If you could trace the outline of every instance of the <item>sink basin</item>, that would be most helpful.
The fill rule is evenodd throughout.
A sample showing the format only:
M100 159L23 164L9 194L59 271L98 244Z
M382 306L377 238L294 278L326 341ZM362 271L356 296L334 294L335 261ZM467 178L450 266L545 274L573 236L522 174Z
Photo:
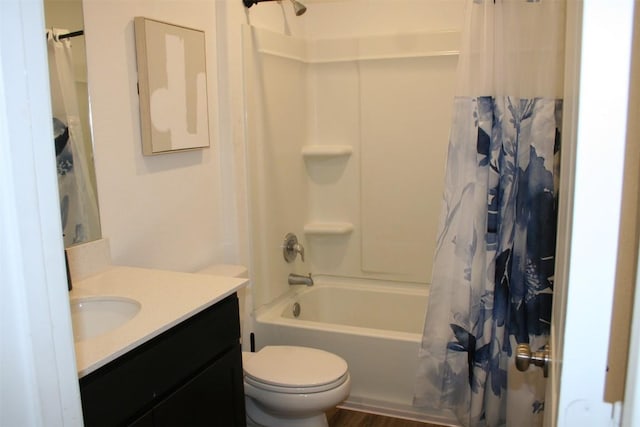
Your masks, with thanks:
M77 341L85 340L108 332L122 325L134 317L140 310L141 306L139 302L129 298L110 296L100 296L96 297L91 297L75 298L70 301L71 306L72 324L74 335L74 340Z

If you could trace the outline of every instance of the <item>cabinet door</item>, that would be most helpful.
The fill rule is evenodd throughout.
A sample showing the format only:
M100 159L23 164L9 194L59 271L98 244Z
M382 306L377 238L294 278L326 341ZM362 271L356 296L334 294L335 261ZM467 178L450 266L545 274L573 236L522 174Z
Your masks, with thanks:
M153 420L153 415L152 411L149 411L142 416L136 420L129 424L129 427L154 427Z
M221 427L246 426L240 345L238 345L231 350L155 407L153 411L154 426L212 426Z
M237 298L234 294L206 309L95 371L80 379L80 385L85 427L109 427L131 423L156 405L163 398L169 395L208 366L238 344L240 334ZM240 371L240 385L242 386L242 372ZM241 365L241 354L236 355Z

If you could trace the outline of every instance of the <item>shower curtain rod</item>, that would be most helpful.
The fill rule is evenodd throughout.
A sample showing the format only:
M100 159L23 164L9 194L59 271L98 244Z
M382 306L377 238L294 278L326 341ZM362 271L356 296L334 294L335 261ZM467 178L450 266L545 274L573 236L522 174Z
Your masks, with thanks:
M62 39L71 38L79 36L84 35L84 31L83 30L80 30L72 32L65 34L60 35L59 34L58 39Z
M82 30L77 30L79 31L70 32L66 34L59 35L58 37L59 41L61 39L71 38L79 36L84 35L84 31ZM49 31L48 29L47 32Z
M307 8L303 4L296 0L290 0L294 8L294 9L296 16L300 16L304 14L306 12ZM272 1L283 1L281 0L242 0L245 7L248 8L252 7L255 4L257 4L261 2Z

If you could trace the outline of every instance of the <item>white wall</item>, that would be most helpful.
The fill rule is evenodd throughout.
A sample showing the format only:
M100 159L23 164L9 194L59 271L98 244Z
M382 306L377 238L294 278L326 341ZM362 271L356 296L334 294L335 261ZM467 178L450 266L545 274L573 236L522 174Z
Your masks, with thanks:
M218 138L220 124L218 120L216 10L214 0L159 1L141 0L124 1L114 0L84 0L86 46L93 122L96 170L103 237L110 238L113 262L119 264L187 271L193 271L211 262L237 262L236 221L235 207L224 202L223 186L227 186L223 173L221 153L228 151L222 147L228 140ZM133 24L136 15L204 30L206 35L208 86L211 138L211 147L206 149L147 157L142 155Z
M428 31L441 31L461 28L465 0L308 0L303 2L308 6L308 12L303 17L306 21L305 36L315 38L350 37L368 35L396 33L410 33Z
M307 6L307 13L299 17L293 15L291 6L288 1L278 2L268 2L255 5L248 10L251 23L256 26L289 35L311 38L336 38L401 32L405 33L448 30L461 28L465 0L305 0L301 2ZM230 30L243 13L237 9L243 9L241 0L217 0L221 3L228 3L228 8L237 10L230 17Z

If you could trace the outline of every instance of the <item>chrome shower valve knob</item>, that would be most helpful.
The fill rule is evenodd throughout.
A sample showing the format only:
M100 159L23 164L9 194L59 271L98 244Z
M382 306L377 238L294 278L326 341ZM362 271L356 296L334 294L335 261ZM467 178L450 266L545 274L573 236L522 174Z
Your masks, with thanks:
M304 247L299 243L296 235L292 233L288 233L285 238L282 248L283 248L283 255L286 262L289 263L293 262L298 254L300 254L302 262L304 262Z

